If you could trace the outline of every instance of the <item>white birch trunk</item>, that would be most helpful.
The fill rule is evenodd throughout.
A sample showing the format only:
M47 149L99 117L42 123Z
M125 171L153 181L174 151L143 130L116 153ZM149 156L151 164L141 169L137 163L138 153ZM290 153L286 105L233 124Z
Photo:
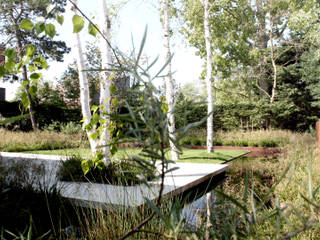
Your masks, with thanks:
M210 39L209 20L209 1L207 0L203 0L204 12L204 28L205 34L206 52L207 56L206 63L206 81L207 95L207 99L208 103L207 110L210 115L207 120L207 149L208 153L213 152L213 113L212 115L213 109L213 89L212 68L212 55Z
M105 122L103 125L103 131L100 137L100 145L104 147L101 148L104 154L103 160L107 165L111 163L110 158L110 154L109 147L106 145L109 143L110 137L108 126L110 122L110 119L108 115L110 112L110 97L111 99L110 90L111 83L110 76L110 72L106 71L101 71L100 74L100 116ZM105 37L110 43L111 35L111 26L109 18L107 9L106 0L99 0L100 6L100 27L102 32ZM102 64L102 69L106 69L110 68L110 64L112 63L111 48L108 44L106 40L101 37L100 40L100 45Z
M166 93L166 100L168 107L168 129L170 138L174 141L170 140L171 156L172 160L178 160L179 156L178 151L176 147L172 142L175 141L175 120L173 112L174 108L174 97L173 82L171 70L171 63L170 61L166 68L165 75L166 75L165 79ZM169 61L171 56L170 47L170 34L169 11L169 5L168 0L160 0L160 5L162 16L163 39L164 40L163 47L164 45L165 62Z
M76 58L79 74L80 94L80 98L82 114L84 119L84 124L86 125L90 123L92 115L91 115L89 91L89 86L88 81L87 74L85 71L86 67L85 66L85 62L82 49L82 46L79 33L75 33L77 34L73 34L74 38L74 48L76 51ZM91 151L94 156L97 150L98 140L96 139L90 139L90 135L95 132L92 130L90 131L86 130L87 135L90 143ZM74 8L72 8L72 9L76 15L77 11L75 8ZM77 6L77 0L73 1Z

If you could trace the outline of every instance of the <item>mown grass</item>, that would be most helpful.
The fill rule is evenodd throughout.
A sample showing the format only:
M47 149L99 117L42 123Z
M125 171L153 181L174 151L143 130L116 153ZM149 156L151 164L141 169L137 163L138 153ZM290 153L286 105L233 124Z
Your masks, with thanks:
M205 149L183 149L183 153L181 154L179 162L205 163L223 163L237 157L247 153L247 151L241 150L216 150L212 153L208 153ZM70 156L74 155L83 157L84 158L89 158L91 155L90 149L76 148L74 149L66 149L50 150L28 151L27 153L41 154L58 155L63 155ZM113 156L113 160L120 159L126 159L133 155L137 155L141 152L141 148L119 148L118 152ZM167 152L168 160L170 157L170 152Z

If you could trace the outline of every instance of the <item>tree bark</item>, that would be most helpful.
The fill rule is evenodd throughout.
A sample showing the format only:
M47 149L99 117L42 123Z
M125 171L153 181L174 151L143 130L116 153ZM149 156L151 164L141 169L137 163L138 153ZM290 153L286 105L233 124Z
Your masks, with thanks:
M76 58L79 74L80 94L80 98L82 114L84 119L84 124L86 125L90 124L91 119L92 115L91 115L89 91L89 87L85 64L84 58L83 55L82 46L79 33L75 33L74 36L74 47L76 51ZM92 153L94 155L96 154L98 142L98 139L93 139L89 137L94 133L94 130L86 130L86 131L89 141ZM74 8L72 8L73 11L76 15L77 11L75 8ZM74 2L77 6L77 0L74 0Z
M101 148L104 154L103 162L107 165L111 163L110 158L110 154L109 147L106 145L109 143L110 135L108 128L110 121L109 115L110 111L110 102L111 96L110 91L111 81L110 76L110 72L106 71L101 71L100 74L100 117L104 120L103 127L102 135L100 137L100 145L104 147ZM107 7L106 0L100 0L100 10L101 24L102 32L106 39L110 42L111 36L111 24L109 19ZM100 37L100 45L102 64L102 69L106 69L110 68L110 64L112 63L111 50L106 40Z
M208 153L213 152L213 89L212 68L212 55L210 39L209 17L209 1L207 0L203 0L204 12L204 30L205 34L206 52L207 57L206 60L206 77L207 99L208 103L207 110L209 115L207 121L207 149Z
M266 96L270 97L269 91L270 87L270 85L267 79L266 74L267 57L265 54L265 50L267 49L268 45L269 38L266 27L266 15L267 13L264 8L263 0L256 0L256 15L258 27L258 31L257 36L255 43L256 47L262 52L262 60L257 69L259 73L259 79L258 83L260 90L260 98Z
M174 144L176 138L174 133L175 131L175 119L173 111L174 111L174 95L173 82L171 68L171 62L169 62L166 68L165 76L166 96L166 102L168 106L168 128L170 140L169 139L170 144L172 160L178 160L179 158L178 150ZM169 4L168 0L160 0L160 5L162 16L162 20L163 36L164 44L163 42L165 57L165 62L169 61L171 56L170 45L170 31L169 8Z
M23 48L22 43L21 34L18 23L18 19L15 19L13 15L13 8L11 8L10 15L11 20L14 26L14 31L17 42L18 48L18 53L21 60L23 57ZM29 91L30 85L29 83L24 86L25 93L26 92L29 103L28 109L30 114L30 119L32 126L33 130L37 130L37 126L34 114L34 107L32 98L30 93ZM23 78L25 82L29 82L27 70L26 66L24 64L23 69Z

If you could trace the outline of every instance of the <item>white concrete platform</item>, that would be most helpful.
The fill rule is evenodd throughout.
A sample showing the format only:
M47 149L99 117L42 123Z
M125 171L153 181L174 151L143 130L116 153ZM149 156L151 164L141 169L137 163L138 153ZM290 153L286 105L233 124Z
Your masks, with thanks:
M67 160L66 156L43 155L16 153L8 153L0 152L0 162L8 167L18 162L32 163L43 166L43 174L40 181L49 187L56 183L61 190L61 194L65 197L77 200L105 204L131 206L138 206L145 203L145 198L154 199L158 197L160 188L160 180L149 182L149 185L143 184L132 186L118 186L106 184L86 183L61 182L56 179L56 173L60 166L62 161ZM201 184L211 180L214 181L214 177L224 172L228 169L228 165L222 164L206 164L184 163L177 163L170 166L179 168L177 170L167 173L164 180L164 184L163 195L169 195L173 196L181 194L191 189L195 189ZM29 170L30 175L33 175L32 170ZM157 166L158 170L162 166Z

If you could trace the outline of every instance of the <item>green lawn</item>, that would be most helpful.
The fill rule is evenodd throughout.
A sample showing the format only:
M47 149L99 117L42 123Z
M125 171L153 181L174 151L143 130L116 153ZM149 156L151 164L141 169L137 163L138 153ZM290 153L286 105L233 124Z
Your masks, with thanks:
M183 149L183 153L180 157L179 163L180 162L206 163L224 163L224 162L240 156L248 152L247 151L239 150L217 150L213 153L207 153L207 151L203 149ZM80 149L69 149L51 150L29 151L28 153L42 154L59 155L79 155L83 157L89 157L91 153L90 154L90 149L84 149L78 148ZM120 148L119 150L113 158L116 159L127 158L131 155L138 155L141 149L137 148Z

